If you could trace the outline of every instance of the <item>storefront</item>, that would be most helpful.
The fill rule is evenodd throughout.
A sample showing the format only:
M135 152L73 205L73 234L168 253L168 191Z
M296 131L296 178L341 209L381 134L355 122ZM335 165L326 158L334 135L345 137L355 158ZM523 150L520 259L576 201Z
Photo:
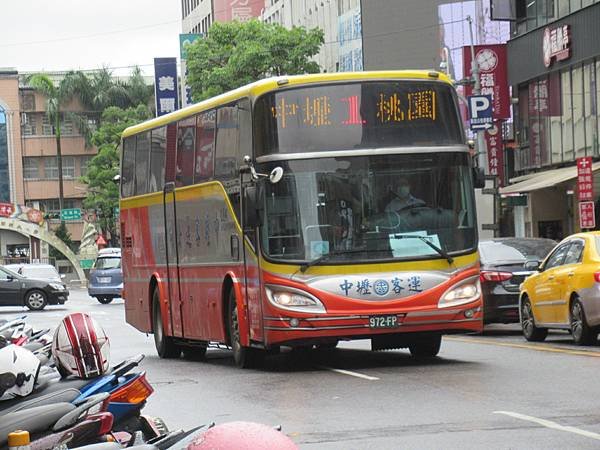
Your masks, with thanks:
M509 78L517 104L515 111L515 124L519 145L514 151L515 177L511 179L511 185L499 190L504 197L524 195L519 201L511 201L516 235L560 238L579 230L576 182L577 175L576 158L591 156L595 162L600 160L600 3L595 3L516 37L508 42ZM593 170L594 199L598 205L600 190L600 163L594 163Z

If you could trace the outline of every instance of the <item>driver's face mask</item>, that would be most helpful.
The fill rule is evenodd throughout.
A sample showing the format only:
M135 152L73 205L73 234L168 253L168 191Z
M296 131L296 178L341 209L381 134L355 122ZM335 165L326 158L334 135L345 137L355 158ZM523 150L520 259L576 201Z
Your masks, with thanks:
M399 187L399 191L398 192L401 196L406 197L409 195L410 191L409 186L407 185L403 185Z

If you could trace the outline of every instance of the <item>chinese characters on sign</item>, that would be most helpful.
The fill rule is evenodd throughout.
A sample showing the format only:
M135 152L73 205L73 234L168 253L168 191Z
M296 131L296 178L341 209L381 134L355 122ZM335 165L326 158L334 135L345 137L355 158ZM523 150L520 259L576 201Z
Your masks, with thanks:
M594 187L592 165L592 157L582 157L577 159L577 181L578 199L580 202L589 201L593 202L594 196L593 189Z
M492 127L485 131L485 137L488 156L489 174L491 175L498 176L499 184L502 187L504 179L504 157L501 131L497 123Z
M264 0L213 0L214 22L228 22L234 20L244 22L256 17L261 17L261 11L265 6Z
M595 215L594 202L592 201L579 202L579 211L580 227L583 231L583 229L591 229L595 228Z
M421 120L436 121L437 117L436 93L432 90L420 90L402 95L398 93L388 94L380 93L376 104L374 120L380 125ZM293 101L281 96L271 108L272 117L278 119L281 127L286 128L291 124L290 120L308 127L318 128L334 124L332 110L335 106L335 100L327 95L315 97L308 96L297 101ZM368 118L362 117L360 99L356 96L337 98L338 105L343 103L345 111L343 118L339 117L339 125L362 125L368 122Z
M485 45L475 46L475 57L479 69L480 95L492 95L493 119L508 119L510 116L510 99L507 72L507 56L505 44L493 44ZM471 64L472 60L470 47L463 47L463 70L467 77L471 75ZM465 86L465 96L473 96L473 91L472 86Z
M553 60L560 61L567 59L571 56L571 49L570 26L566 24L553 28L546 28L543 37L543 53L544 65L549 68L552 64Z
M155 74L155 84L156 112L157 116L161 116L179 109L179 102L178 81L176 58L154 58Z
M374 293L378 297L384 297L391 291L399 296L402 294L407 295L417 294L423 291L423 282L421 276L417 275L412 275L401 278L397 276L389 281L384 279L377 279L373 280L368 278L353 280L344 279L339 285L340 293L345 296L366 297L372 297Z

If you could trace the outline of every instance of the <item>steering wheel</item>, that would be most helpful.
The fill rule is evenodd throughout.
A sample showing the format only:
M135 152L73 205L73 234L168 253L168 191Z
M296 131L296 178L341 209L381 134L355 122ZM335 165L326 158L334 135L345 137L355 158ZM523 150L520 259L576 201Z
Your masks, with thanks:
M403 228L403 227L408 230L409 226L405 219L396 211L385 211L385 212L372 216L369 220L369 227L370 231L374 231L376 229L385 231L396 232Z

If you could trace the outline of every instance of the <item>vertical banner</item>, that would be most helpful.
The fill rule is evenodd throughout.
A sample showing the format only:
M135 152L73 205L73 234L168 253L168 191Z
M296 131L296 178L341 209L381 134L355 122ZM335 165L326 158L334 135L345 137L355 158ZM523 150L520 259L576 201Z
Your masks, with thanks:
M221 22L228 22L234 20L244 22L254 18L260 17L261 13L265 6L265 0L213 0L214 21Z
M154 58L155 80L154 79L155 87L156 111L157 117L164 115L179 109L179 95L178 84L177 65L176 58Z
M486 130L484 135L488 154L488 162L489 174L498 177L499 185L500 187L504 186L504 158L502 134L501 126L499 122L495 122L493 127Z
M507 59L506 44L492 44L488 45L480 45L474 46L475 56L479 70L479 78L481 89L480 95L492 95L493 101L493 115L494 119L506 119L510 118L510 99L507 72ZM471 73L471 50L468 45L463 48L463 68L465 77L469 77ZM472 86L465 86L465 96L469 96L473 95L473 90Z
M203 34L188 34L179 34L180 50L181 72L181 104L183 108L193 103L190 86L187 83L187 53L186 46L203 37Z
M592 157L581 157L577 159L577 181L578 199L580 202L589 201L593 202L594 198L593 188L594 188L592 165Z
M595 209L593 201L584 201L579 203L579 211L580 229L593 229L596 227L595 220Z

